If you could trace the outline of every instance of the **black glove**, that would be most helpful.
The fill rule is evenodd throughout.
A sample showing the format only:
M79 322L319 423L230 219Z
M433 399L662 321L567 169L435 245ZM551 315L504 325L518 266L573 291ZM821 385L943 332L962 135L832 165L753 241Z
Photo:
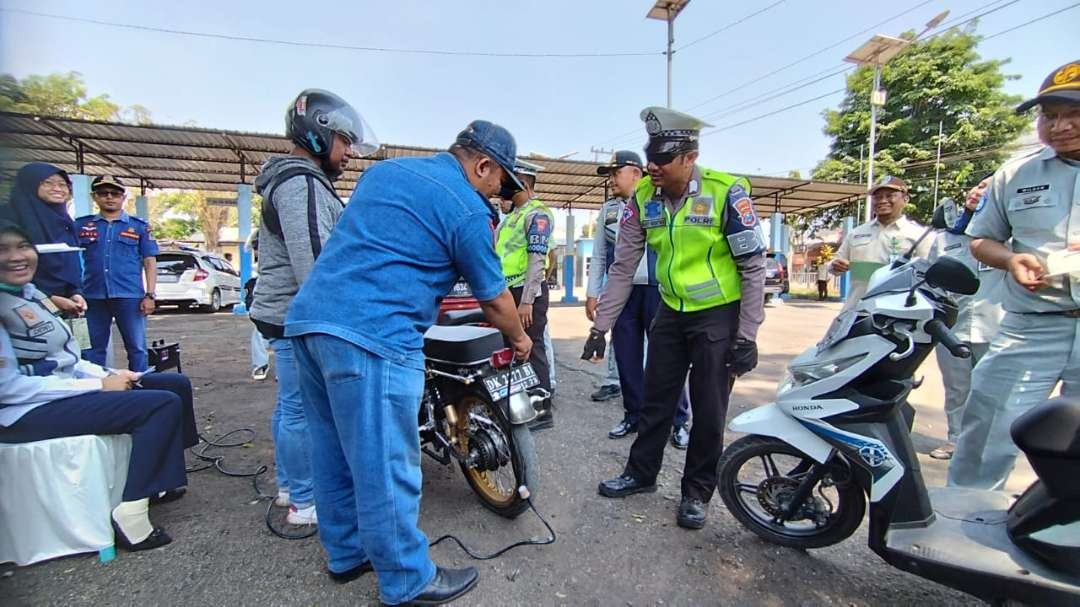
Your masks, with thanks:
M729 349L728 356L728 366L734 376L741 376L753 370L758 365L758 355L756 343L753 341L741 338L737 338L733 344Z
M590 334L585 344L582 360L587 360L591 361L595 358L601 359L605 356L606 344L605 333L594 328L590 330Z

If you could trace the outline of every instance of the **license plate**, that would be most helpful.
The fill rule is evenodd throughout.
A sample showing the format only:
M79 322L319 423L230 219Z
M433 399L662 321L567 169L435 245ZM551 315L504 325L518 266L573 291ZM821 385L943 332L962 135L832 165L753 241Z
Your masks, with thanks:
M511 394L515 394L538 385L539 381L531 364L526 363L503 372L484 378L485 386L492 398L497 401L506 398Z
M175 283L179 282L179 276L174 274L159 274L156 282L163 283Z

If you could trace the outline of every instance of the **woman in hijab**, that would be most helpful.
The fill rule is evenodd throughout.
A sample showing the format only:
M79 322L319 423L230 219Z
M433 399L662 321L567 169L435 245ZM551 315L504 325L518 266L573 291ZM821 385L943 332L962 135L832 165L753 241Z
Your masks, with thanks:
M68 204L71 198L71 181L66 172L50 164L35 162L23 166L16 175L13 191L5 214L9 220L20 226L29 234L32 244L62 243L75 247L79 246L74 223L68 212ZM86 311L86 302L82 294L82 269L78 252L50 253L42 257L35 279L35 286L49 297L63 313L78 316Z
M192 386L184 375L168 373L143 374L104 368L81 359L76 341L50 298L30 284L40 260L28 234L18 227L0 219L0 443L20 443L87 434L130 434L132 443L122 501L111 514L119 546L132 550L145 550L165 545L172 540L162 528L151 525L147 509L151 502L171 501L183 495L186 482L184 448L197 444L198 438L192 407Z

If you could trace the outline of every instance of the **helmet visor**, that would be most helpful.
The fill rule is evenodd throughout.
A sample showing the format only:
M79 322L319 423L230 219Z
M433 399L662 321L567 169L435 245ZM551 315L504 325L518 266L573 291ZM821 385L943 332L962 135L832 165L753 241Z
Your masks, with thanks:
M360 156L368 156L377 151L380 145L378 140L368 123L350 106L343 106L321 115L318 119L325 126L332 131L344 137L349 143L355 155Z

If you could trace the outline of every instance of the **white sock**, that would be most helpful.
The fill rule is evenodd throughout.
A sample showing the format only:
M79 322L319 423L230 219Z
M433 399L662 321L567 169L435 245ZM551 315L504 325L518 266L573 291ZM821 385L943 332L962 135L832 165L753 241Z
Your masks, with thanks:
M148 513L149 498L144 498L139 500L122 502L113 510L112 517L131 544L137 544L148 538L153 531L153 527L149 520Z

